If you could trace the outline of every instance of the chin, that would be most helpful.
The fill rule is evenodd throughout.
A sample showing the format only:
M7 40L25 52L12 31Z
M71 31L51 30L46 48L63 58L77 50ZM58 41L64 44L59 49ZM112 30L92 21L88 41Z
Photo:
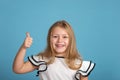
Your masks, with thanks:
M56 53L60 53L61 54L66 52L64 51L56 51Z

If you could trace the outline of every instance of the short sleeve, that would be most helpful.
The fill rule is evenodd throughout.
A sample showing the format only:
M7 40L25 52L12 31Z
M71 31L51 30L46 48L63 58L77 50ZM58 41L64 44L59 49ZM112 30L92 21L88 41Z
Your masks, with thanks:
M43 59L39 56L35 56L31 55L33 56L29 56L28 59L34 66L38 66L46 63L44 62L46 61L42 60Z
M38 66L39 67L37 73L36 77L37 76L38 76L40 71L41 72L48 70L47 69L47 65L45 61L43 60L41 56L32 56L34 55L30 56L29 55L28 59L31 63L32 64L35 66Z
M80 76L80 74L83 76L88 76L93 69L94 69L95 65L96 64L91 61L84 61L83 60L82 65L78 71L76 72L75 77L77 80L79 80Z

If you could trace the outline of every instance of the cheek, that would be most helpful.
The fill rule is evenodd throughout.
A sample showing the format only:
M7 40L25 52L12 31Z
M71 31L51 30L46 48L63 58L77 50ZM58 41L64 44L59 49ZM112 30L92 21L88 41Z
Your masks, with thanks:
M69 40L66 40L65 42L68 47L69 44Z
M57 40L55 39L51 39L50 41L52 45L56 43Z

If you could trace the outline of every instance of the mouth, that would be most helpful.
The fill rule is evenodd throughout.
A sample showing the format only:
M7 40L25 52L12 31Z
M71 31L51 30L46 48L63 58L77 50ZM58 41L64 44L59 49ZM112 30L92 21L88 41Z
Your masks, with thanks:
M65 47L65 44L55 44L56 47L59 48Z

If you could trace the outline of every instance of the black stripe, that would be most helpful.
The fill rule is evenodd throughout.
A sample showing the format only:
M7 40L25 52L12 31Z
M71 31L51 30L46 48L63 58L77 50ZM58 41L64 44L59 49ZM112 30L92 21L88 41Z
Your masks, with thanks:
M81 75L85 77L90 75L91 71L94 69L96 64L94 62L94 65L92 69L91 69L87 75Z
M30 59L28 56L28 59L32 65L36 66L40 66L35 64L30 60Z
M95 68L96 64L97 63L93 63L94 64L92 68L87 75L83 75L78 71L84 72L82 73L86 73L89 69L92 63L92 60L91 62L90 60L90 64L87 70L86 71L78 70L76 74L75 75L75 76L76 80L80 80L76 77L77 74L80 74L85 77L89 76L92 70Z
M39 76L39 72L43 72L47 70L47 64L45 63L40 64L42 65L46 65L46 68L43 70L39 70L37 71L37 75L35 76Z
M90 62L89 66L86 71L78 70L84 73L86 73L89 69L91 65L91 61L88 62Z
M95 65L95 62L93 67L88 74L83 77L89 76L91 72L95 67L96 63Z
M66 58L63 56L54 56L57 58Z
M80 77L80 73L77 73L75 74L75 78L76 80L80 80L76 77L77 74L79 74L79 78Z
M33 56L32 54L31 58L36 64L33 63L30 59L30 57L28 57L28 60L35 66L39 66L41 62L46 62L44 61L36 61ZM39 65L36 65L37 64Z
M37 63L43 62L45 61L36 61L33 56L32 54L31 58Z

